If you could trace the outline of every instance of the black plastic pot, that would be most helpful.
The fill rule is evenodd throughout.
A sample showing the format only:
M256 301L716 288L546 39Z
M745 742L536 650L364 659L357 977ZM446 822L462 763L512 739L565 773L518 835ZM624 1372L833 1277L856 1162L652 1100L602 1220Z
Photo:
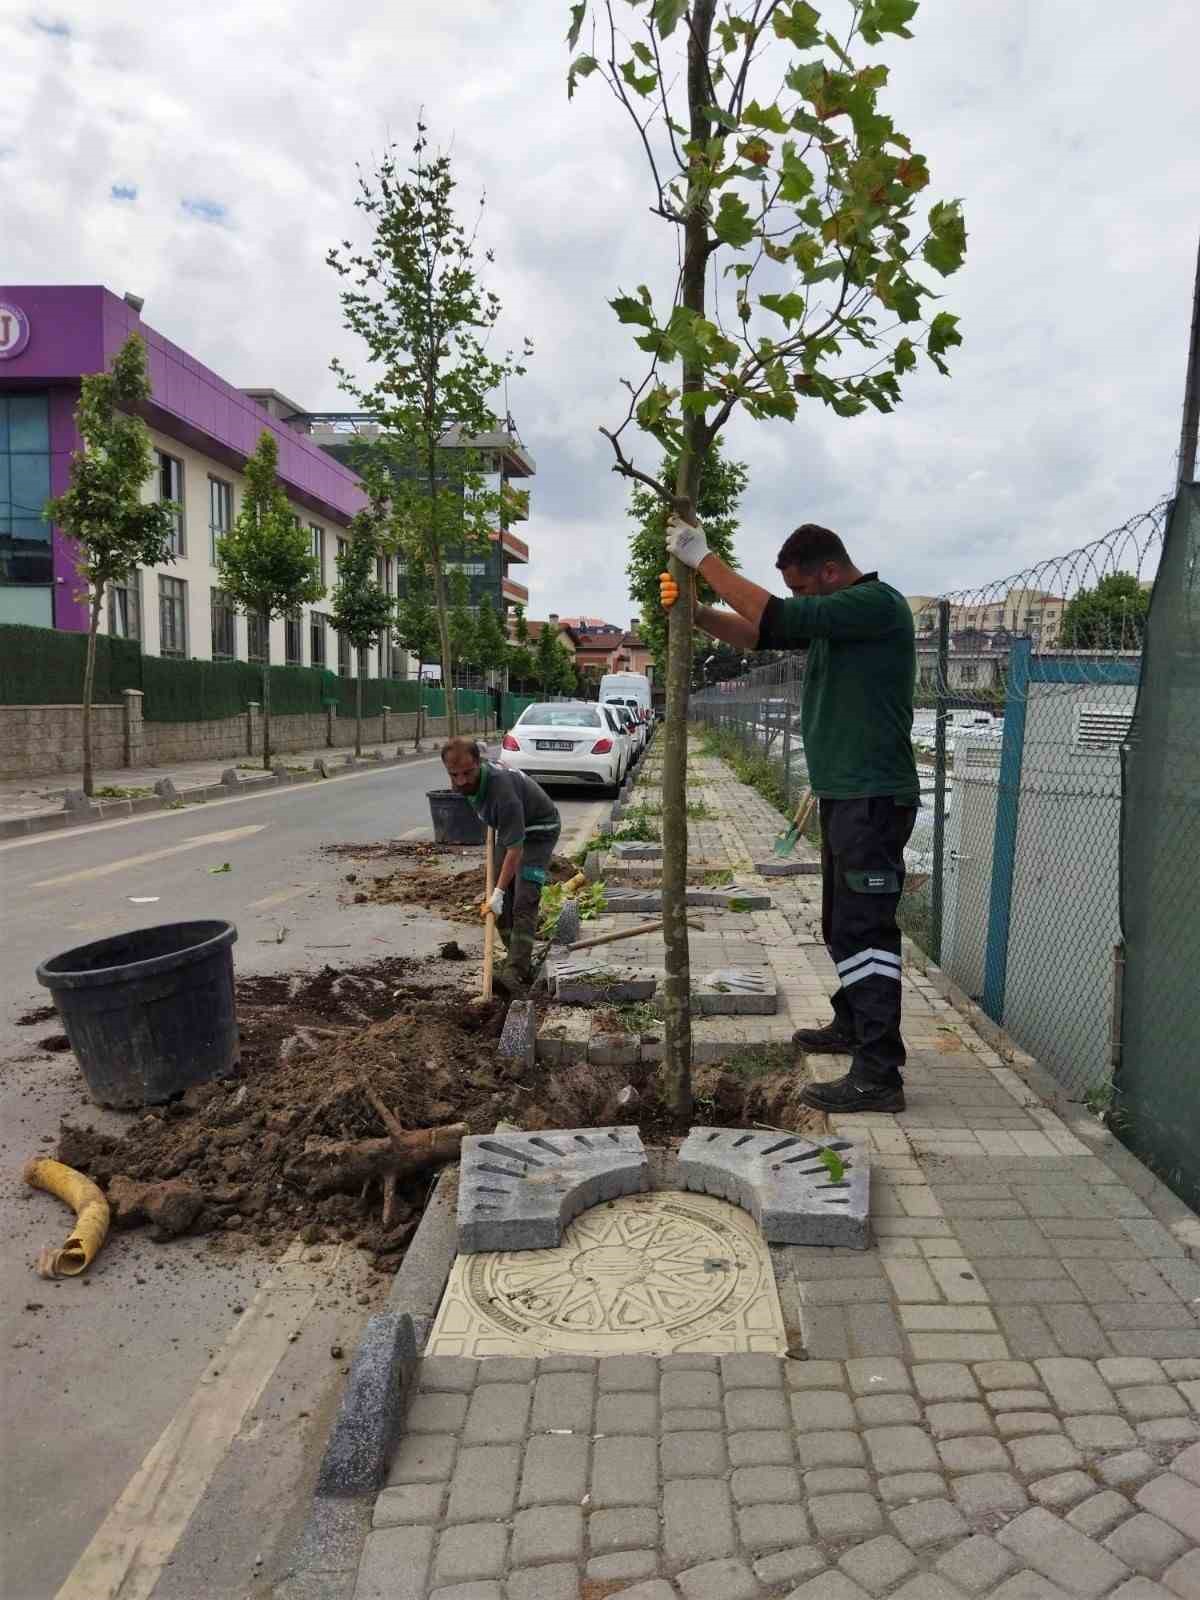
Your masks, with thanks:
M35 971L38 981L50 991L92 1098L101 1104L126 1108L164 1101L192 1086L230 1072L239 1058L231 949L238 935L234 925L217 919L149 927L79 947L42 962Z
M483 844L486 839L486 829L465 797L453 790L427 791L435 843L468 845Z

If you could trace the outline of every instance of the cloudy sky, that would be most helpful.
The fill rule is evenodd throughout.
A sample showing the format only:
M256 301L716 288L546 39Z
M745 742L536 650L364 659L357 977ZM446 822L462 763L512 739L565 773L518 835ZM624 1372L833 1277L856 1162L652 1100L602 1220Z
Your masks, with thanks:
M11 0L0 9L0 277L9 282L99 282L146 296L146 320L236 384L273 385L315 411L340 405L329 358L359 361L357 343L343 332L327 247L359 229L352 203L355 162L370 165L390 139L406 144L422 104L435 141L452 150L466 210L487 189L484 240L497 256L490 280L505 302L504 336L536 344L528 376L512 387L509 404L538 467L529 525L531 610L626 618L624 489L597 428L623 416L621 377L640 377L639 355L605 303L614 292L660 276L673 256L667 225L648 216L646 172L621 114L595 77L566 103L565 0L365 0L347 9L311 0L71 1L31 12ZM962 197L970 236L967 267L944 287L965 335L949 381L923 370L896 414L840 420L813 403L795 422L733 425L727 449L751 468L738 549L745 570L768 582L775 550L795 522L814 519L839 529L855 557L911 594L976 585L1085 542L1156 502L1173 484L1197 238L1200 99L1195 92L1197 29L1193 0L1152 0L1138 8L1088 0L923 0L912 42L888 41L887 109L930 161L933 196Z

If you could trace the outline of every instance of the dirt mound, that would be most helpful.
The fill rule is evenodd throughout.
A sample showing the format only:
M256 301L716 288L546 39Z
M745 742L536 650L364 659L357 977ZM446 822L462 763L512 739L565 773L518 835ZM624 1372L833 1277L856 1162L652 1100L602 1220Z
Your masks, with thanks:
M434 912L444 920L476 924L486 887L484 862L449 858L438 846L415 847L430 853L423 855L415 854L416 864L366 879L357 874L349 875L347 881L356 884L353 903L412 904ZM577 874L579 867L565 857L555 856L551 862L549 877L551 882L565 882Z

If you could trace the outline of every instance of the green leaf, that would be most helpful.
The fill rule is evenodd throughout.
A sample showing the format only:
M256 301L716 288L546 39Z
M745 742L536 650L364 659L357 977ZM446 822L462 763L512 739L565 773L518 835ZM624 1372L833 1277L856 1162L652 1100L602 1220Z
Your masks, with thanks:
M644 98L653 92L658 82L657 72L653 71L639 77L634 60L630 59L621 64L619 69L622 77L629 86L640 96Z
M907 338L902 338L897 344L893 353L893 362L895 373L901 373L913 369L917 363L916 351L913 342Z
M644 66L654 67L654 58L648 46L643 41L635 41L630 44L634 55Z
M803 318L806 307L806 302L803 296L793 292L784 294L765 294L759 296L759 304L780 316L789 327Z
M568 73L568 99L572 98L575 90L577 80L588 77L598 69L599 64L596 58L590 55L583 54L576 57L571 63Z
M883 34L890 33L906 39L913 37L907 25L918 9L918 0L864 0L859 21L859 30L864 41L870 44L880 44Z
M826 1169L832 1182L839 1183L843 1180L845 1172L845 1164L838 1152L828 1147L823 1147L818 1151L817 1158Z
M663 39L669 37L686 12L688 0L654 0L653 11L653 21Z
M819 13L804 0L796 0L790 8L782 7L775 12L772 18L772 25L777 36L790 42L798 49L811 49L820 43Z
M951 348L962 344L962 337L958 330L959 317L947 312L940 312L931 320L926 345L927 353L934 364L943 375L949 376L949 368L941 358L944 352Z
M571 51L576 48L587 12L588 0L580 0L570 6L571 21L567 38L568 47Z
M755 99L743 110L740 121L742 125L780 134L786 134L789 130L789 125L778 106L773 103L763 108Z
M725 397L721 390L701 390L684 392L681 398L681 409L685 415L702 415L708 407L720 403Z
M609 302L617 314L620 322L626 324L636 324L651 328L655 326L653 311L644 299L627 296L619 296Z
M788 203L797 204L808 196L814 186L812 173L800 157L795 144L789 141L782 146L780 165L781 176L779 190L780 198Z
M923 258L942 275L947 276L958 270L962 263L966 247L966 230L961 208L958 202L934 204L929 213L930 234L922 249Z
M754 238L757 230L756 222L751 218L747 205L739 196L727 192L722 195L717 214L713 222L713 231L722 242L736 248L742 248Z

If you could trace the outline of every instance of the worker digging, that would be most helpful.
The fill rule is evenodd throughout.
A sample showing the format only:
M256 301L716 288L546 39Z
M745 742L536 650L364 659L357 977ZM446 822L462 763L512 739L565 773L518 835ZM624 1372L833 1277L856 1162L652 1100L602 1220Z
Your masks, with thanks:
M447 741L440 753L453 789L466 799L478 817L494 834L495 886L480 906L483 921L494 918L506 946L506 960L493 976L495 988L512 999L528 990L533 980L533 955L541 895L560 836L562 822L557 808L539 785L522 772L501 767L486 760L475 740L459 737Z
M822 933L840 979L831 1024L796 1030L793 1043L805 1052L849 1054L850 1072L834 1082L809 1084L802 1095L809 1105L829 1113L904 1111L903 1068L906 1058L901 1033L901 935L896 919L905 876L904 849L913 831L919 802L919 784L911 738L916 661L913 619L908 603L896 589L854 566L838 534L815 524L802 524L784 542L775 564L793 597L781 600L732 569L708 550L703 528L673 515L668 524L667 551L704 579L731 610L697 607L694 621L704 632L744 650L807 650L802 706L802 732L812 792L818 797L822 844ZM660 579L664 608L676 604L680 589L668 572Z

